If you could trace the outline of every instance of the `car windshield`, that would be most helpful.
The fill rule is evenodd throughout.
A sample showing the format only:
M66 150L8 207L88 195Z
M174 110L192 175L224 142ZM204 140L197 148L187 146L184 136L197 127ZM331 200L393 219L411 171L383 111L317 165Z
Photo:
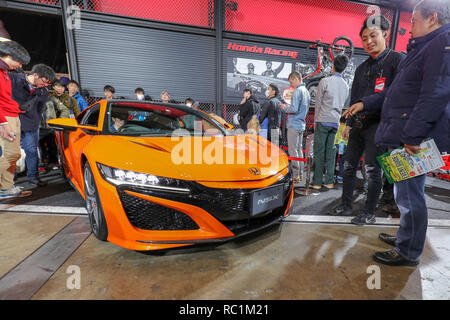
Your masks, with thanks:
M148 103L128 102L113 102L108 106L108 110L105 115L105 129L109 134L131 136L151 136L194 135L223 135L226 129L214 119L199 111L182 105L178 106Z

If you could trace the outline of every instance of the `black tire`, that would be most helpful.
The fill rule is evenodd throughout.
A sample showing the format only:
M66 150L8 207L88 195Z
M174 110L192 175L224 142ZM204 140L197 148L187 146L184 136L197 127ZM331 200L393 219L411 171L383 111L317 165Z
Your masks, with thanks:
M92 171L88 162L86 162L83 172L84 179L85 193L86 206L92 231L96 238L102 241L106 241L108 236L108 231L107 226L98 192L95 180Z
M337 37L336 37L332 44L331 50L333 57L331 58L333 58L342 53L348 56L350 60L354 52L354 47L353 43L351 39L345 36L339 36ZM339 44L337 43L340 42Z

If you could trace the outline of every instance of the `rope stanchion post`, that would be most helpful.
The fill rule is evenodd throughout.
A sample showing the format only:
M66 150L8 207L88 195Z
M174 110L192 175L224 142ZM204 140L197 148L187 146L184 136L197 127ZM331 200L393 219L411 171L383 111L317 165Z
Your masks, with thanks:
M293 161L298 161L305 162L307 165L307 173L305 178L306 180L305 187L299 187L295 192L302 195L317 195L320 193L310 190L310 177L312 162L313 162L311 158L307 158L289 157L288 155L288 160ZM282 149L287 150L289 149L286 147L281 147ZM303 154L307 151L303 150Z

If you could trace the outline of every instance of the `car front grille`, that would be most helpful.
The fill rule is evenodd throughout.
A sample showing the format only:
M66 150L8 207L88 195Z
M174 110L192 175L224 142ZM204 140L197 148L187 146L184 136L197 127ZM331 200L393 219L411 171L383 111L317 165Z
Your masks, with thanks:
M232 212L249 212L249 192L245 191L237 191L225 189L220 191L214 191L215 198L220 206Z
M132 225L138 228L146 230L198 230L199 227L193 219L184 213L134 196L124 191L126 190L137 193L189 204L203 209L212 215L234 233L237 234L269 224L281 218L286 209L292 187L292 172L290 169L287 174L280 180L269 186L283 185L284 195L284 204L282 207L261 213L255 216L250 216L250 201L252 192L260 189L231 189L209 188L193 182L191 186L192 190L190 196L168 193L135 186L123 186L117 188L119 196L126 214Z
M130 222L134 227L145 230L197 230L199 227L194 220L184 213L176 210L129 194L122 190L118 190L120 199L125 212Z
M222 221L225 226L236 235L253 230L255 230L271 224L280 221L286 208L288 199L282 207L281 207L271 211L264 215L260 217L256 217L245 219L238 220Z
M213 189L214 191L215 199L217 199L217 205L222 207L228 211L238 213L249 213L250 209L250 193L259 189ZM290 170L282 179L270 186L283 185L284 194L286 198L287 197L292 186L292 175Z

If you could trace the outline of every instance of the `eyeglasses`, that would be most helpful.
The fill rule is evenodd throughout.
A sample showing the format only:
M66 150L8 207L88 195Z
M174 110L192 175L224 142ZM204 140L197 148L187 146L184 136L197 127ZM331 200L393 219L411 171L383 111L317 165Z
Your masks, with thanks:
M41 77L37 79L40 80L42 84L46 85L44 86L49 86L53 83L52 82L45 78Z

